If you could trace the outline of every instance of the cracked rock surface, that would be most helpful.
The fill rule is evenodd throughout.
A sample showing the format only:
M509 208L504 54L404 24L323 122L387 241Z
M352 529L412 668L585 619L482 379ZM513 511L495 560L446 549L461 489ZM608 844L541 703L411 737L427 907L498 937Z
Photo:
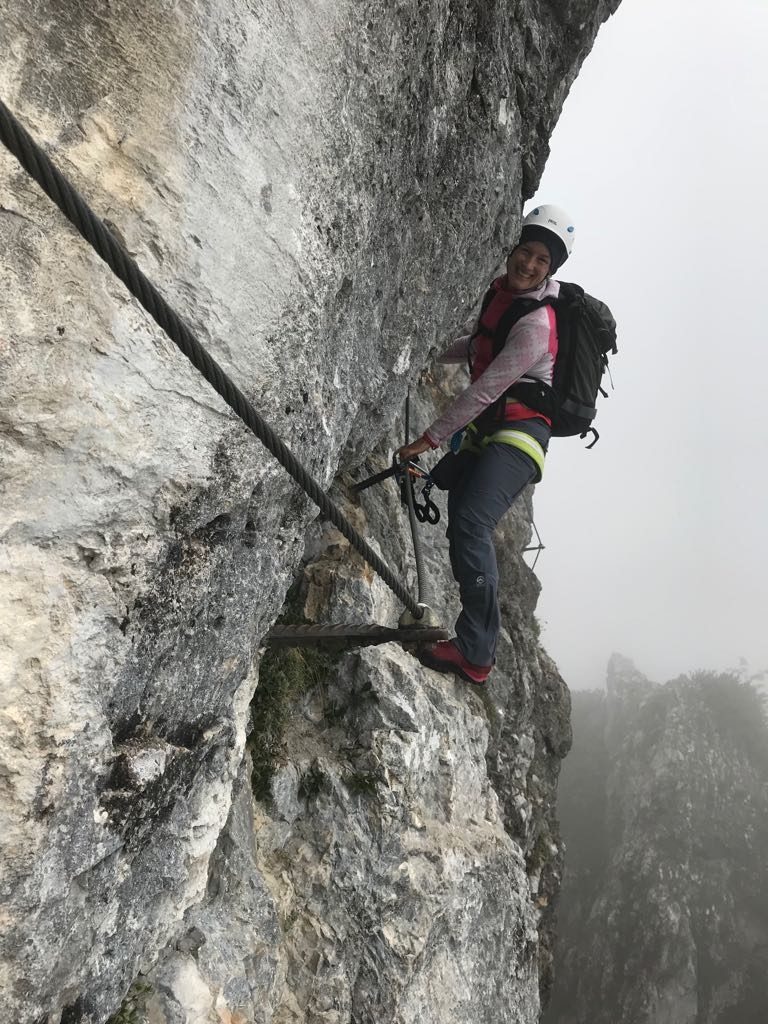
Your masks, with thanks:
M332 966L333 987L347 1011L309 1003L311 984L288 953L281 888L270 888L268 840L277 830L251 808L245 747L251 697L259 679L258 650L301 563L313 510L304 498L3 150L0 160L0 651L0 1003L3 1019L44 1024L101 1023L117 1010L135 978L159 972L141 998L156 1021L366 1019L374 961L362 959L359 989L349 960ZM475 305L537 182L564 95L615 0L563 3L408 0L391 5L327 0L208 4L200 0L94 4L9 0L0 12L4 49L0 93L301 460L326 486L387 444L407 386ZM509 642L499 661L509 684L498 715L465 721L478 792L496 811L458 829L434 862L425 857L422 916L445 885L446 922L469 927L450 889L466 878L479 907L495 885L514 922L509 936L489 919L485 935L501 955L516 950L514 986L505 966L479 981L489 1022L513 998L524 1022L536 1015L535 974L546 977L548 944L530 931L547 907L526 904L520 856L530 881L545 854L534 823L551 815L554 781L536 766L568 746L561 680L538 648L530 621L536 590L522 573L508 597ZM434 958L416 979L407 950L380 938L402 1010L376 1004L376 1020L395 1019L459 957L435 924ZM406 576L407 536L387 519L397 502L378 498L365 513L374 541ZM368 593L366 611L390 623L399 611L377 582L351 572L334 599L356 608L351 593ZM361 956L350 869L339 877L344 938L317 952ZM406 656L430 730L450 733L450 715L410 656L388 654L387 666ZM423 833L402 819L391 840L408 863ZM373 847L354 831L367 812L361 794L344 836L363 859ZM383 654L364 654L356 662L385 679ZM288 768L280 787L288 807L298 800ZM483 728L493 796L480 773ZM329 767L327 802L346 784ZM473 876L472 860L485 857L488 878ZM480 952L471 940L466 961L479 971ZM376 868L389 886L395 869L388 860ZM193 923L217 898L220 915ZM316 613L326 610L324 584L319 576ZM519 515L511 528L519 541L527 526ZM382 781L370 798L387 807Z

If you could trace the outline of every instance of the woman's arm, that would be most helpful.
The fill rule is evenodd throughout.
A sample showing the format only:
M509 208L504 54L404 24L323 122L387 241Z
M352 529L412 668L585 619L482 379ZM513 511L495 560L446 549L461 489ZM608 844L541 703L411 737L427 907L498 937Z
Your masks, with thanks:
M470 345L473 335L467 334L456 339L442 354L437 357L437 362L442 364L459 363L466 363L470 352Z
M489 365L482 375L458 396L444 413L427 428L422 436L429 445L436 447L443 441L475 419L521 377L549 355L550 321L548 307L525 317L513 325L503 349Z

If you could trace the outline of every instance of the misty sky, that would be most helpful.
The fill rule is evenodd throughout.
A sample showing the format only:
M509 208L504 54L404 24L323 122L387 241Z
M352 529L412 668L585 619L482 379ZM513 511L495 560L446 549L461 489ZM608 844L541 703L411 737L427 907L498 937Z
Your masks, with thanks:
M614 649L634 659L641 671L660 682L693 668L735 668L743 657L754 672L768 667L768 463L765 450L768 439L768 130L768 2L764 0L623 0L617 14L604 25L565 105L537 200L568 208L578 229L574 255L558 276L577 281L609 303L619 323L619 355L612 360L615 392L601 405L597 422L602 437L594 451L584 451L578 438L553 441L544 481L535 494L535 520L546 546L536 568L544 587L538 610L544 642L571 687L603 685L607 660Z

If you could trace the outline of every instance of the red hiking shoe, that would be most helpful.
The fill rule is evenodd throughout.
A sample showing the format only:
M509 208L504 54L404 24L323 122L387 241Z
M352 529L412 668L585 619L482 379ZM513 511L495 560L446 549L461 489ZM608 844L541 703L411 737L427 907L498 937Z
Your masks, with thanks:
M484 685L490 673L492 666L480 666L470 663L460 652L453 641L440 641L419 651L417 655L419 661L427 667L446 673L453 673L469 683L480 686Z

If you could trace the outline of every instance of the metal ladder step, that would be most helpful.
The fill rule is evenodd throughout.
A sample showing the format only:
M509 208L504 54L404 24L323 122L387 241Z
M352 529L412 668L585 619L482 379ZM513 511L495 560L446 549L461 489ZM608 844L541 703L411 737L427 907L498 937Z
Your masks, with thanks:
M266 635L264 642L272 647L289 647L320 646L338 649L375 645L395 641L401 643L426 643L449 639L450 634L447 630L435 627L422 627L394 628L373 624L340 624L326 625L310 624L308 625L275 625Z

